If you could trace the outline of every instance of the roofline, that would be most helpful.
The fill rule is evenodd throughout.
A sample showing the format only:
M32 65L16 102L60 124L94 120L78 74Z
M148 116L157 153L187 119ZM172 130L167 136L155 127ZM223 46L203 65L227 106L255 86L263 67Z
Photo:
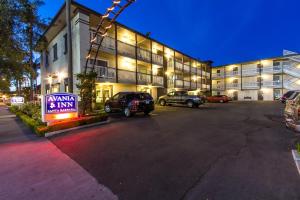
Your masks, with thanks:
M170 46L158 41L157 40L150 37L148 37L144 34L129 27L116 21L114 23L133 32L151 40L159 44L168 48L181 54L184 56L202 63L210 64L210 65L214 62L210 60L203 60L196 58L193 57L186 54L181 51L177 50L174 48L170 47ZM73 0L71 0L71 6L72 4L80 8L84 9L93 14L102 16L102 14L96 11L81 4ZM61 7L57 13L53 18L47 28L44 32L42 36L43 37L54 23L61 13L65 7L65 2Z
M254 60L244 61L245 62L232 63L221 65L211 67L214 68L220 68L232 65L238 65L250 63L256 62L264 60L271 60L278 59L282 59L294 56L300 55L300 54L292 54L290 55L283 56L271 57L258 59Z

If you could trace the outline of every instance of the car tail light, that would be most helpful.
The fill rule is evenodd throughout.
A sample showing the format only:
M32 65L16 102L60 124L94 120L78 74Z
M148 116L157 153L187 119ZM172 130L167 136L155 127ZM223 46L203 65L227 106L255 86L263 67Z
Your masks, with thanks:
M137 100L132 100L131 103L131 110L133 111L137 111L138 109L139 101Z

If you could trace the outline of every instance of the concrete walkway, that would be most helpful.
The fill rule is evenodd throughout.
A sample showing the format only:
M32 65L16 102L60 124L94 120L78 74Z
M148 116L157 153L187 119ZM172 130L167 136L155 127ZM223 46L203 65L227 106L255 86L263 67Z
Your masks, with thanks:
M99 183L86 171L66 155L59 150L55 145L44 138L38 138L25 126L17 118L13 118L5 106L0 105L0 182L0 199L19 200L53 200L61 199L72 200L88 200L92 199L109 200L119 199L108 189Z

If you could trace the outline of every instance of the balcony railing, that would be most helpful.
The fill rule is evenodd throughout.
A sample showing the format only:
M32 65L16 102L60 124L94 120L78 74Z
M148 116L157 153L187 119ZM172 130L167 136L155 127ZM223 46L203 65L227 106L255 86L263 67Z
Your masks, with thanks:
M213 73L212 76L212 78L217 78L215 79L220 78L224 78L224 74L222 73Z
M190 88L191 84L190 85L190 81L184 81L184 88Z
M151 83L151 75L147 74L139 73L137 73L137 76L138 84L147 85Z
M263 81L261 85L264 87L281 87L282 86L282 82L280 80L278 81Z
M257 82L243 82L242 84L242 88L245 89L255 89L259 88L259 83Z
M140 48L138 48L137 51L137 55L138 59L148 62L151 62L151 52L148 51Z
M152 54L152 60L153 64L157 64L158 65L163 66L163 56L156 54Z
M175 84L177 88L182 88L183 86L183 81L181 80L175 80Z
M236 76L240 75L239 71L227 71L226 73L226 77L229 77Z
M95 66L95 69L94 69L97 74L97 80L102 79L115 79L116 77L116 70L115 68L107 67L99 66Z
M135 84L136 82L136 72L127 71L125 70L120 70L119 68L118 73L118 78L119 82L126 83L131 83Z
M125 42L118 41L118 53L122 55L130 57L135 58L135 47L129 44L123 43Z
M242 76L254 76L259 74L259 70L256 68L253 68L249 69L243 69L242 72Z
M240 84L238 83L227 83L226 85L226 89L239 89L240 88Z
M191 67L191 73L193 74L197 74L197 68L193 67Z
M191 82L191 89L197 89L197 85L196 82Z
M163 86L164 85L164 81L163 76L157 76L153 75L153 85L158 86Z
M181 71L183 70L183 64L179 62L175 61L175 69Z
M281 65L279 66L273 66L273 72L276 73L281 73L282 71L282 66Z
M184 65L184 69L183 67L184 72L188 72L189 74L190 70L190 66L188 65Z
M219 84L221 85L213 85L212 89L213 87L213 90L225 90L225 86L222 84L223 85ZM204 84L203 83L203 85L204 85Z

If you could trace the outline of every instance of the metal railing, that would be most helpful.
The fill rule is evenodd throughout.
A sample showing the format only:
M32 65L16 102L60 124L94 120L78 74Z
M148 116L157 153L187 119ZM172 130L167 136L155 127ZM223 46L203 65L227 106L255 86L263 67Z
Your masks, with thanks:
M153 85L163 86L164 85L164 81L163 76L159 76L153 75Z
M151 62L151 52L140 48L138 48L137 51L137 55L138 59L139 59L143 60L147 62Z
M152 62L155 64L163 66L163 56L156 54L152 53Z
M142 73L137 73L137 79L139 84L150 84L151 82L151 75Z
M135 47L129 44L119 41L118 42L118 52L119 54L134 58L135 58Z
M135 85L136 81L136 73L134 72L124 70L120 70L119 68L118 73L118 80L119 82L128 83L134 83Z

